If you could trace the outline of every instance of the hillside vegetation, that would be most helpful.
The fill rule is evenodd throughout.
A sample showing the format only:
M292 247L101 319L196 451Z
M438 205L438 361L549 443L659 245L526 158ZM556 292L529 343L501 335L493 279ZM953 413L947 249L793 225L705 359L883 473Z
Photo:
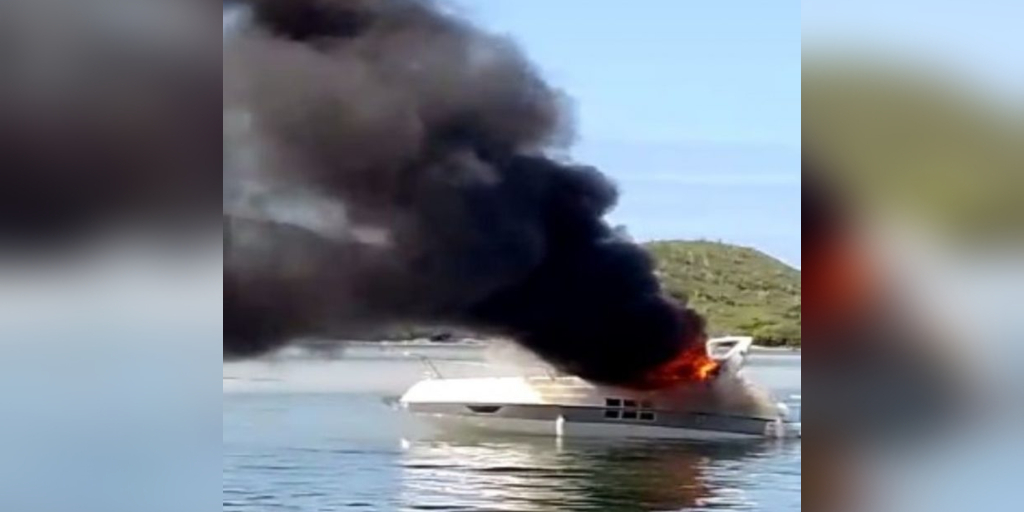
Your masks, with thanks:
M944 70L913 71L916 67L883 61L869 62L826 56L804 61L802 111L804 150L816 157L832 188L843 192L847 207L903 215L952 240L972 244L1004 240L1007 235L1018 236L1024 231L1024 203L1019 196L1024 187L1024 131L1019 110Z
M644 244L654 257L657 263L659 276L667 292L675 298L688 300L690 305L708 318L711 335L753 335L758 344L776 346L801 346L801 303L800 272L784 263L756 250L722 243L702 241L659 241Z

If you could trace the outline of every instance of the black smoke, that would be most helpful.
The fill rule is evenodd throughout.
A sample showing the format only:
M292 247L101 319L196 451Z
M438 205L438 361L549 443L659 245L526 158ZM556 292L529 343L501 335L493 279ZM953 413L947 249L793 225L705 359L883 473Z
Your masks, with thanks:
M74 239L114 223L176 225L217 224L222 148L217 142L218 112L222 99L213 6L202 0L0 0L0 246L4 249Z
M602 218L617 201L617 189L598 171L553 156L571 139L565 97L546 83L510 40L486 34L430 2L407 0L253 0L245 2L251 25L225 40L225 169L225 358L258 355L296 339L354 336L393 322L459 326L509 336L560 368L592 380L628 385L703 338L703 319L662 295L651 260L642 248L618 236Z

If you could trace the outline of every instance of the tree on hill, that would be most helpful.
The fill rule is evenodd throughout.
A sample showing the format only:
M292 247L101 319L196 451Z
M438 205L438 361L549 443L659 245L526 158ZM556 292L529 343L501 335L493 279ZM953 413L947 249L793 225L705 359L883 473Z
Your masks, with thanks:
M644 244L656 261L658 275L667 293L675 298L686 301L708 319L710 334L715 335L751 335L758 344L777 346L801 346L801 303L800 272L782 262L754 249L710 241L657 241Z

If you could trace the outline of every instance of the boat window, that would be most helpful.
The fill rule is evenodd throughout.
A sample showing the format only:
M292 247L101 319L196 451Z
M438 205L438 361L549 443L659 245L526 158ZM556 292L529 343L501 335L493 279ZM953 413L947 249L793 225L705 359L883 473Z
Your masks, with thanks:
M606 398L606 406L613 407L620 407L621 405L621 401L620 399L612 398Z
M653 412L641 412L639 415L639 419L647 421L653 421L655 420L655 416Z
M605 418L618 419L620 416L620 411L616 410L607 410L603 413Z
M636 406L636 401L634 400L624 400L624 406L628 408L635 408Z
M484 413L489 414L494 413L500 410L502 406L484 405L477 405L473 406L466 406L469 410L475 413Z
M645 400L640 402L640 407L643 409L651 409L654 407L653 406L652 402L648 400Z
M622 418L625 419L636 419L637 417L637 412L632 410L627 410L622 412Z

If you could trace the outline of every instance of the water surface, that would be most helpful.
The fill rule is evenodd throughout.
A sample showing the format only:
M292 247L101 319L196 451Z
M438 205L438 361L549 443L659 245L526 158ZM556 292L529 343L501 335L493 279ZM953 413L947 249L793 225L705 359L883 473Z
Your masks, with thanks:
M359 349L340 360L328 362L281 361L270 364L227 365L223 411L223 511L439 510L560 511L801 510L801 442L762 441L718 443L595 441L574 441L525 437L467 437L438 432L388 407L381 398L397 394L422 375L420 364L404 349ZM781 396L799 395L800 359L791 355L755 355L748 370L752 379L766 382ZM471 374L482 370L466 363L478 357L474 349L422 350L433 353L442 372Z

